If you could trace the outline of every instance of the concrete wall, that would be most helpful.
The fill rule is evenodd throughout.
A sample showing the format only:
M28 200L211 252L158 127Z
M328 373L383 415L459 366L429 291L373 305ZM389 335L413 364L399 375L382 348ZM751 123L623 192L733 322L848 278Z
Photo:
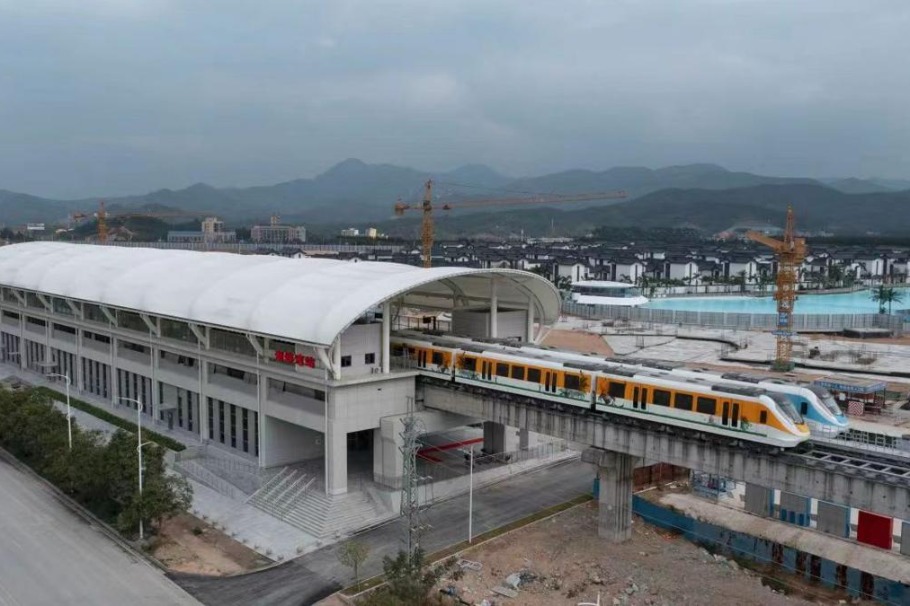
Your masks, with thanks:
M477 338L490 338L490 311L488 307L484 309L463 309L455 310L452 315L452 332L461 335ZM516 338L525 339L527 331L527 310L504 309L500 308L497 315L497 338Z
M351 366L342 368L342 377L359 376L371 373L371 369L381 367L381 322L371 324L356 324L349 327L341 336L341 356L351 356ZM365 354L373 353L374 360L372 364L365 363Z
M263 420L263 430L265 438L262 442L262 458L264 467L277 466L323 456L324 439L322 434L266 415Z

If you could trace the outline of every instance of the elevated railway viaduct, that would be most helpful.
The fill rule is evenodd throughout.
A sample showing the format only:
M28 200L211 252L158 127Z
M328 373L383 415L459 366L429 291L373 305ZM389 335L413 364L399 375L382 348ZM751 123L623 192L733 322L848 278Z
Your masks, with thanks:
M418 383L418 399L428 408L462 415L589 445L583 459L598 466L600 481L600 536L613 541L623 541L631 536L633 470L640 465L664 462L737 480L902 519L910 519L910 459L900 462L886 460L862 451L839 450L827 445L812 444L810 448L781 452L722 442L709 442L694 436L674 434L661 427L628 425L615 419L580 411L560 410L548 402L527 398L516 398L492 390L473 388L424 377Z

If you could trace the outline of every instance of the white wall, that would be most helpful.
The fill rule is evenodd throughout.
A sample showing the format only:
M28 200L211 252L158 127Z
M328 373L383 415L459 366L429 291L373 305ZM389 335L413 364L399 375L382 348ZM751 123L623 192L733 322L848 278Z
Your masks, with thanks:
M263 467L271 467L319 457L323 456L325 439L322 434L266 415L263 420L263 429L264 437L261 441Z
M489 325L490 321L490 309L460 309L454 311L452 315L452 332L461 335L477 338L486 338L490 337ZM510 338L515 337L525 340L527 327L527 310L508 310L500 309L497 315L497 337L502 338Z
M351 325L341 336L341 356L351 356L351 366L342 368L341 371L342 377L370 374L372 368L381 367L381 323ZM365 356L368 352L374 354L374 362L370 364L365 364Z

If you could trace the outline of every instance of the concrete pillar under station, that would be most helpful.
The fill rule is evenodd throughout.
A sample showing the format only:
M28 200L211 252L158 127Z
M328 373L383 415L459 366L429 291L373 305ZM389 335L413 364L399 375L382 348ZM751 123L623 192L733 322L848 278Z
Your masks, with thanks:
M642 459L629 455L596 449L589 449L583 452L583 461L595 464L598 468L599 490L599 511L598 532L599 536L611 542L620 543L630 539L632 530L633 486L634 469L642 463Z
M509 452L516 450L518 439L516 428L507 426L496 422L485 421L483 424L484 449L487 453L494 454Z

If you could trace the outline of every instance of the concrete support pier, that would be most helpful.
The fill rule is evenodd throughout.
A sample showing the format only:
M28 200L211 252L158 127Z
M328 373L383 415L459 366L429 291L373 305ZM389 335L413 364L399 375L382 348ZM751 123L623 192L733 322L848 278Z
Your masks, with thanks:
M498 454L515 450L518 442L516 428L493 422L483 422L484 439L483 446L487 453L493 453Z
M629 455L596 449L589 449L583 452L582 460L597 465L599 482L599 514L598 533L600 537L615 543L623 542L631 538L633 483L634 470L641 462L640 458Z

